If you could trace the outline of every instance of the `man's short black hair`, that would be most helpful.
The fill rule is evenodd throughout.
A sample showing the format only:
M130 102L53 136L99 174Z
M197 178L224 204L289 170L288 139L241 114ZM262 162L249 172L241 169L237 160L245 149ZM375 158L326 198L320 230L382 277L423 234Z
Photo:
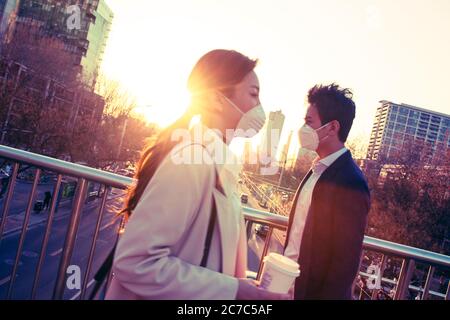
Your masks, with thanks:
M329 85L317 85L310 89L308 93L308 101L310 105L314 105L317 109L322 125L324 125L331 121L336 120L340 123L340 129L338 135L339 139L343 142L346 142L349 133L352 126L353 120L355 117L355 104L353 100L353 94L351 90L347 88L340 88L337 84L333 83Z

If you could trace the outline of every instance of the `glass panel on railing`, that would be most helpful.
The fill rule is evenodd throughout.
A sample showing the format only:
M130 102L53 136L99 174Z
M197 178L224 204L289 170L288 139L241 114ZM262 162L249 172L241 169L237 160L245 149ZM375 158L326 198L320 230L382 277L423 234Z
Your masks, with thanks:
M258 272L260 261L261 263L262 256L267 239L270 233L270 227L264 224L260 224L254 223L252 227L251 233L248 239L248 258L249 270L254 272ZM285 235L285 231L274 229L272 233L267 251L267 254L274 252L279 253L283 253Z
M364 250L362 256L360 267L360 272L356 279L353 294L356 299L368 299L385 300L394 299L399 281L403 260L402 258L385 255L385 261L382 265L382 260L383 254L372 251ZM429 287L424 298L424 296L430 269L430 265L425 263L415 262L410 280L403 299L410 300L420 300L424 299L437 300L444 300L450 276L450 271L442 267L434 267L429 282Z
M354 297L358 299L367 300L390 300L394 298L397 281L400 273L403 259L386 256L383 258L383 254L378 252L363 250L361 258L360 269L355 281L355 286Z
M449 287L450 283L450 270L442 268L436 267L436 270L434 271L433 280L431 283L430 293L429 295L429 299L436 300L440 300L445 299L447 291Z

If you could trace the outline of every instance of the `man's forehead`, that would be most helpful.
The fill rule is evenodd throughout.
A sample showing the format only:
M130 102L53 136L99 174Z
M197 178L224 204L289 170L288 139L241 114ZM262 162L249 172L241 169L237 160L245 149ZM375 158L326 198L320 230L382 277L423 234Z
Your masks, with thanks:
M315 107L313 106L315 105L309 104L307 106L306 116L315 116L317 115L317 111Z

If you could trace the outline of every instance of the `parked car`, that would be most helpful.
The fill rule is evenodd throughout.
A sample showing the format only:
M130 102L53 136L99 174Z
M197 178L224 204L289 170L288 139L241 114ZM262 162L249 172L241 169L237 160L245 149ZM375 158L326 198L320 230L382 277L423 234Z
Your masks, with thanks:
M259 203L259 205L263 208L267 209L268 208L267 201L263 200L262 199Z
M117 171L117 174L129 177L133 177L134 175L134 171L129 169L121 169Z
M241 203L246 204L248 203L248 195L244 193L242 194L241 195Z
M258 224L255 230L257 235L264 238L265 237L267 236L269 230L269 226L260 224Z
M39 214L43 209L44 203L45 202L41 200L37 200L34 205L33 209L35 213Z

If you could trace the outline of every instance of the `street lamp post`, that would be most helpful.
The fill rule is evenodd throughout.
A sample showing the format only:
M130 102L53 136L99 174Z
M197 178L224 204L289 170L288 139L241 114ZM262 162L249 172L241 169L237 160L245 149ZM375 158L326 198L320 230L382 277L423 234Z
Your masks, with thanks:
M119 158L121 151L127 126L128 122L128 117L125 117L125 120L122 129L121 137L120 140L117 155L117 159L119 159Z
M119 158L123 144L126 131L129 119L128 114L125 118L124 123L122 129L121 136L118 148L117 155L117 159L119 159ZM150 108L153 106L149 105L144 106L138 107L141 108Z

